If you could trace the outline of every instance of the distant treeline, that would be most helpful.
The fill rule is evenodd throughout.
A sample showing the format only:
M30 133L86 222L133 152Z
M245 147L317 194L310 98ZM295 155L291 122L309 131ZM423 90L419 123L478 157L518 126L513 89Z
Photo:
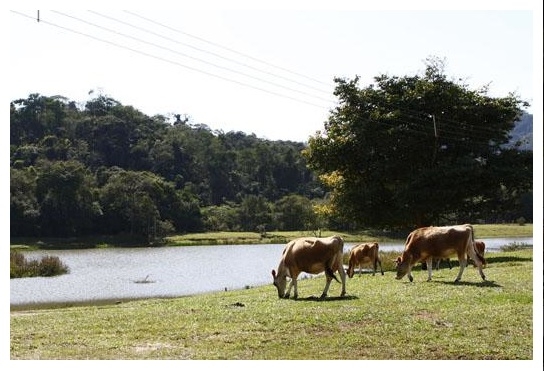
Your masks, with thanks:
M124 233L152 240L168 234L214 230L247 231L314 229L316 221L311 204L324 197L324 191L300 155L305 143L266 140L240 132L213 131L205 125L192 123L183 115L149 117L130 106L125 106L110 97L100 96L87 102L84 107L59 96L48 97L35 94L10 103L10 176L11 180L10 225L11 236L75 236Z

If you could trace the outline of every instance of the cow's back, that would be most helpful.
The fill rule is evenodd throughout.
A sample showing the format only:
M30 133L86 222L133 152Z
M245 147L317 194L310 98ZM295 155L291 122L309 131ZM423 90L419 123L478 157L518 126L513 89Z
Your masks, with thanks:
M363 243L353 247L350 253L350 259L353 260L353 263L362 263L366 261L374 261L378 253L379 248L377 243Z
M411 253L413 257L417 258L422 257L431 256L440 258L449 256L455 252L462 251L466 251L467 245L472 236L472 228L468 225L460 225L462 226L442 227L426 227L420 228L414 231L409 235L405 249Z
M311 273L315 272L319 273L323 271L324 265L333 261L343 253L343 240L339 237L334 236L327 238L319 238L307 237L299 238L293 241L292 245L288 246L284 256L284 264L289 268L294 267L301 271Z

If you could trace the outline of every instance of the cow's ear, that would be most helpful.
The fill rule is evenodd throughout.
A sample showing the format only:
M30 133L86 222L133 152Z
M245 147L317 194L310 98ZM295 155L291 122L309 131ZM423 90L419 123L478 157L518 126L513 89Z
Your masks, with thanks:
M271 273L272 273L273 278L276 278L276 273L274 269L273 269Z

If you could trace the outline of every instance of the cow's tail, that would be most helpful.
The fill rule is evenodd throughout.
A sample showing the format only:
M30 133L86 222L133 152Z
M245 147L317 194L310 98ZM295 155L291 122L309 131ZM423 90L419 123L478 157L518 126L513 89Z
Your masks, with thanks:
M334 273L332 269L328 264L325 269L325 272L326 276L335 279L339 284L340 282Z
M332 278L339 283L341 283L338 279L334 273L335 269L332 268L338 266L338 270L343 269L343 265L342 258L343 254L339 253L329 261L325 264L325 272L326 276ZM340 239L341 243L342 248L343 246L343 240ZM339 250L342 251L342 249Z
M475 246L475 241L474 230L472 225L469 225L469 226L471 230L471 241L473 249L474 252L477 258L481 261L483 266L487 265L486 264L486 261L483 255L480 254L478 250Z

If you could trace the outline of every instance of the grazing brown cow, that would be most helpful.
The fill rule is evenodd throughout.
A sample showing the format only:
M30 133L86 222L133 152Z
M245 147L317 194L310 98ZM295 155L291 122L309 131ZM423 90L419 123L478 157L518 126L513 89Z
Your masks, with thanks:
M429 282L432 278L432 262L433 258L446 258L456 253L459 260L460 270L454 282L459 282L462 276L465 267L467 263L467 254L472 258L478 267L481 278L485 281L485 276L482 270L482 265L483 257L478 255L474 247L473 227L469 224L450 226L438 227L425 227L414 230L408 235L402 256L399 256L396 261L397 267L397 272L396 279L401 279L408 274L409 281L413 281L411 270L414 265L421 261L426 260L427 264L428 278Z
M282 256L277 271L272 270L273 282L277 289L279 298L289 298L291 289L294 285L294 298L298 298L297 283L297 278L301 272L313 274L317 274L325 272L326 282L321 298L326 297L329 289L330 284L333 278L339 282L334 273L338 271L341 277L342 283L342 287L341 296L345 296L345 272L343 268L343 251L344 241L339 235L326 238L316 238L310 237L300 238L290 241L283 250ZM285 291L287 277L292 278L286 293Z
M361 276L362 274L361 265L370 263L373 264L373 271L372 275L374 276L377 268L378 263L380 267L381 274L384 275L381 262L379 255L379 247L378 243L374 242L375 243L363 243L355 246L351 249L349 259L348 269L347 273L349 278L353 278L355 267L359 266L360 270L359 272Z

